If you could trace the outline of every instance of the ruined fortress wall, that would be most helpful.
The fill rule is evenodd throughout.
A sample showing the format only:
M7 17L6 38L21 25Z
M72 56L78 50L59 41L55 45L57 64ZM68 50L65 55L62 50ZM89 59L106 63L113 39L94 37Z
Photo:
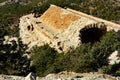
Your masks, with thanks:
M93 17L89 15L70 9L64 9L54 5L51 5L48 9L42 16L37 18L33 16L35 15L34 14L30 14L22 17L20 19L20 26L19 24L20 32L20 37L21 37L23 42L29 46L30 48L34 46L35 45L41 46L47 44L54 48L59 52L65 52L69 50L73 49L80 45L82 42L82 37L83 33L86 37L92 38L89 36L95 35L94 38L98 36L103 35L106 30L108 31L109 30L113 29L116 31L120 30L120 26L119 25L108 21ZM97 32L91 35L88 35L92 33L84 34L84 32L88 30L89 29L93 30L93 29L97 30L97 31L91 31L93 32ZM97 35L98 33L99 30L99 35Z
M88 15L84 13L76 11L72 9L67 8L67 10L74 13L87 18L93 20L97 22L104 22L105 24L106 26L107 24L107 31L112 30L110 29L114 29L116 31L120 30L120 25L106 20L100 18L94 17L90 15Z

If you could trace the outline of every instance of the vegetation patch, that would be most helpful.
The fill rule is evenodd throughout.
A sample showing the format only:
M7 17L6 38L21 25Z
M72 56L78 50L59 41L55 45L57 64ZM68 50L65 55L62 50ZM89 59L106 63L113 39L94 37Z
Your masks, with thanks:
M103 73L107 73L113 75L120 75L119 73L120 67L119 69L119 64L111 65L113 67L107 68L111 70L108 70L104 71L106 68L110 66L108 63L108 58L112 52L119 49L120 47L120 37L113 31L109 31L104 35L100 41L93 44L89 43L83 44L78 47L74 50L65 54L63 53L58 54L55 50L51 48L47 45L46 45L42 47L38 47L33 49L31 53L33 54L32 56L33 64L32 68L38 76L44 76L50 73L57 73L61 71L70 71L81 72L85 72L98 71L99 68L102 68L103 70ZM104 67L105 66L107 67Z

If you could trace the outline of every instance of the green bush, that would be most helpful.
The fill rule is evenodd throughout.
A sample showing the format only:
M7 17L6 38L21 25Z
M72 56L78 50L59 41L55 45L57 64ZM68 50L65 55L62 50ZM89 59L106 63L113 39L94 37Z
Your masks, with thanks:
M33 65L35 67L35 71L38 76L44 76L48 74L53 72L56 73L62 71L70 71L81 72L85 72L98 71L100 67L101 68L101 72L111 74L112 71L114 75L118 75L119 73L119 65L109 66L108 63L108 59L107 59L110 54L114 51L119 49L120 47L120 38L116 33L115 31L109 31L101 38L100 42L97 42L93 44L90 43L82 44L74 50L65 54L63 53L58 54L58 53L54 51L55 50L51 48L47 45L46 45L42 47L34 48L32 52L33 56L32 55Z
M35 68L36 75L43 76L44 76L49 73L54 71L54 68L52 71L52 65L54 61L55 57L57 53L54 49L49 47L48 45L45 45L41 47L35 47L33 51L32 49L32 56L33 64L32 68Z
M101 68L100 67L100 72L107 74L109 74L115 76L120 76L120 63L118 63L116 64L104 66Z
M18 43L14 40L12 40L11 44L3 44L3 42L4 40L0 42L0 74L4 74L17 75L25 75L29 73L30 67L29 69L30 64L30 60L25 56L23 56L26 52L27 48L26 45L23 44L19 38Z

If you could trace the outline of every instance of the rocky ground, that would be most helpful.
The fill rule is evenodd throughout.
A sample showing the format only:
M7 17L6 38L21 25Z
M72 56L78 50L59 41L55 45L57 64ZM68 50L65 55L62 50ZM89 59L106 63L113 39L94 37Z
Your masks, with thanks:
M120 80L120 77L114 77L106 74L102 74L97 72L85 73L80 73L70 72L64 71L62 72L61 72L57 74L48 74L47 76L43 77L35 77L33 73L29 73L26 77L10 76L4 75L0 75L0 80Z
M43 78L37 80L120 80L120 79L117 78L119 77L115 78L117 77L113 77L109 75L97 73L92 73L94 72L88 73L78 73L72 72L68 72L64 71L66 72L61 72L57 74L50 74Z

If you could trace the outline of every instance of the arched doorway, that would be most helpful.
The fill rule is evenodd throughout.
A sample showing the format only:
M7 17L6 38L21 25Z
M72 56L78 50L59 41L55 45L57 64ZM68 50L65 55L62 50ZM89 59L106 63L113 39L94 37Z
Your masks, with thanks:
M93 43L97 41L100 41L100 39L106 32L106 25L102 22L98 23L96 23L85 26L86 27L81 30L80 31L80 36L82 43L90 43L88 42Z

